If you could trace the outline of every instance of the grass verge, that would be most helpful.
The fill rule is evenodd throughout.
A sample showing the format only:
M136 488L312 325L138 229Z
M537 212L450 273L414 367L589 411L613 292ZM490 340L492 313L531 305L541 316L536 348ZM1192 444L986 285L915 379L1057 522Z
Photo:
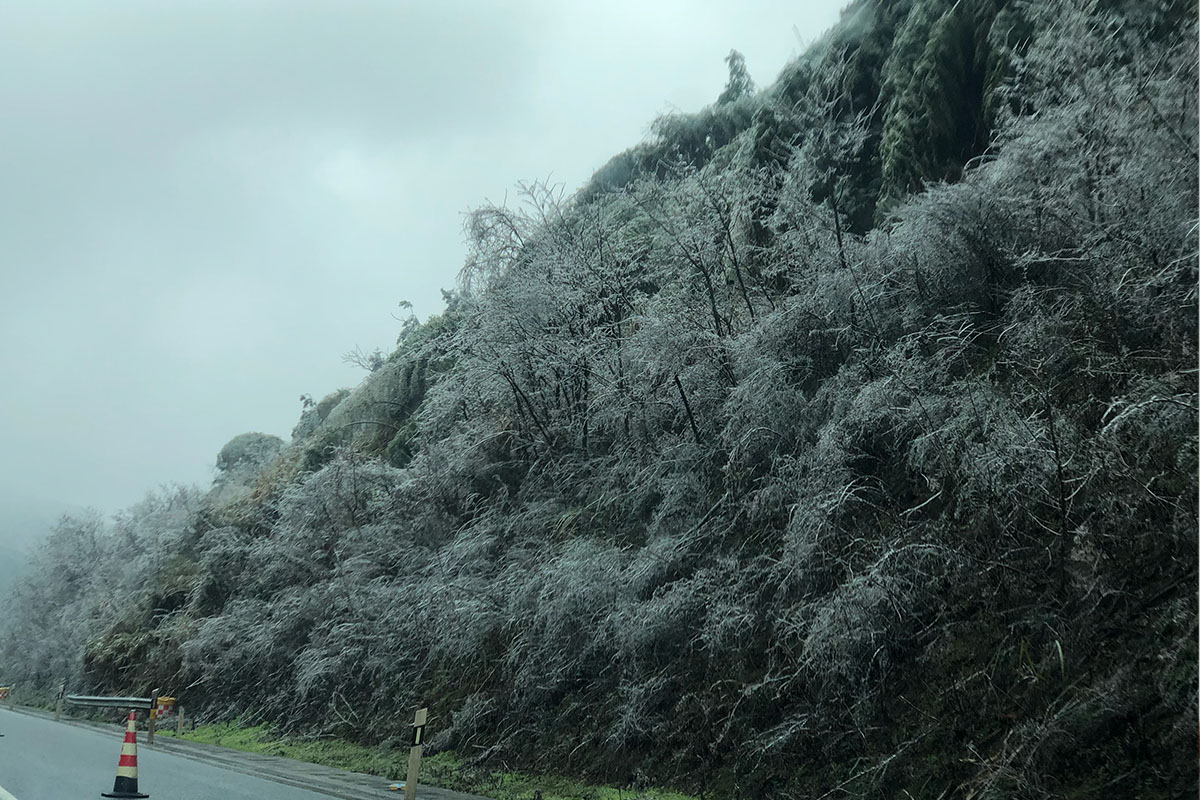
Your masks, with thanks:
M452 752L443 752L421 759L421 782L438 787L485 796L499 800L568 800L695 800L689 796L664 789L652 788L635 790L586 784L566 777L491 770L466 765ZM201 725L177 738L221 746L243 751L266 754L374 775L394 781L403 780L407 769L408 747L367 746L336 739L300 739L274 735L268 726L243 727L233 723ZM174 731L162 731L160 735L176 737Z

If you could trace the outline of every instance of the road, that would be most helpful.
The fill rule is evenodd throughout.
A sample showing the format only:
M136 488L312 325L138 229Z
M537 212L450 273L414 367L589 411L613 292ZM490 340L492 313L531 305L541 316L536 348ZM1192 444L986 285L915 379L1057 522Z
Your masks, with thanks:
M153 748L145 745L143 731L138 746L139 791L166 800L351 800L404 797L402 793L386 791L387 780L274 757L249 754L160 737ZM123 725L98 726L82 723L56 722L42 714L0 710L0 800L96 800L102 792L111 792L124 733ZM470 796L434 788L419 787L419 800L479 800Z

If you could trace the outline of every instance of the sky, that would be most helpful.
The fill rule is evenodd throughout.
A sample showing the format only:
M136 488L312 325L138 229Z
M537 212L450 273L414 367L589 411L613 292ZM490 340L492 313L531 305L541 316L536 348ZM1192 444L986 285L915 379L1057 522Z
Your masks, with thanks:
M217 452L233 436L252 429L288 438L306 393L315 398L360 381L364 373L342 360L347 351L394 347L406 299L421 320L442 310L441 288L453 288L465 254L463 217L473 206L504 199L520 181L547 179L574 191L612 156L644 139L655 116L713 103L728 77L724 56L738 48L758 86L770 85L784 65L835 23L846 0L654 0L451 2L444 0L269 0L98 2L0 0L0 402L0 543L6 506L92 507L108 514L138 501L148 489L172 483L210 484Z

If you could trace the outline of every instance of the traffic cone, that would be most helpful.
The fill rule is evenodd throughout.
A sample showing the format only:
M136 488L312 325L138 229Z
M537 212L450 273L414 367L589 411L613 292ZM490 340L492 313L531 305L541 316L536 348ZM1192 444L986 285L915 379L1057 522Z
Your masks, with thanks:
M136 723L135 712L130 711L127 722L126 730L113 789L111 793L101 793L101 797L116 798L146 798L150 795L138 793L137 771L136 736Z

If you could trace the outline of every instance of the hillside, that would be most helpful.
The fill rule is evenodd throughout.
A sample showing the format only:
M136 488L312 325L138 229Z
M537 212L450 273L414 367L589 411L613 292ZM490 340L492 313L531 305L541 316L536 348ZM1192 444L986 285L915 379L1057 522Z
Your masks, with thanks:
M49 685L61 675L100 693L176 686L207 719L274 723L278 729L380 742L402 734L411 708L426 701L439 721L431 750L631 785L650 781L719 797L1169 798L1197 792L1197 35L1194 3L858 0L835 29L758 92L732 53L729 84L710 108L657 120L652 138L617 156L576 193L528 184L518 205L481 207L468 220L470 255L443 315L406 326L397 347L357 386L307 406L290 442L248 433L222 449L213 490L160 492L111 521L85 517L63 521L8 606L0 658L21 685Z

